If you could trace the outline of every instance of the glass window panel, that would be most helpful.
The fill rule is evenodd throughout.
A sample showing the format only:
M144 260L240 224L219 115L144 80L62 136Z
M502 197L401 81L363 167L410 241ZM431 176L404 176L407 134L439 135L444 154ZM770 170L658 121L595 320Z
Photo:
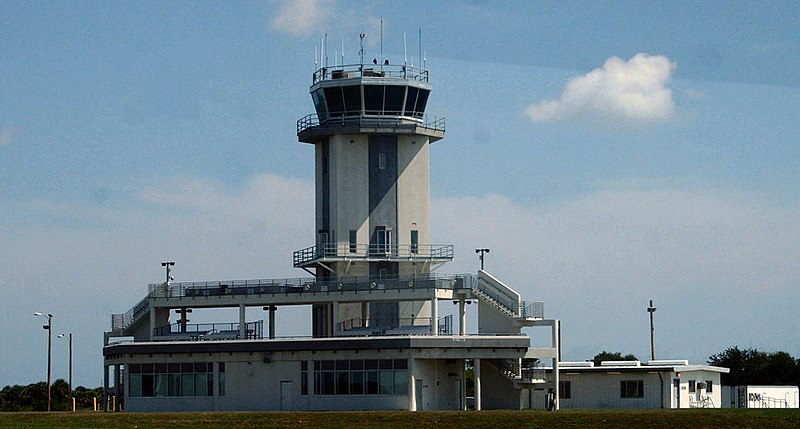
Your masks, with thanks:
M195 396L194 374L181 374L181 386L182 396Z
M408 87L408 91L405 106L405 110L404 114L407 116L412 116L413 114L419 90L417 87Z
M208 364L204 362L205 363L195 363L194 366L194 372L197 373L203 373L208 372Z
M397 115L401 115L403 110L403 106L406 86L387 85L386 88L384 110L386 114Z
M336 385L336 395L346 395L350 394L349 372L343 371L339 371L335 373L337 378Z
M308 369L308 361L301 361L301 371L307 371Z
M182 372L180 370L181 367L179 363L171 363L169 364L168 365L168 372L171 373L178 373Z
M139 374L129 374L129 395L132 397L142 397L142 376Z
M379 392L378 387L378 371L368 371L365 373L366 379L366 394L376 394Z
M365 360L364 363L364 368L367 369L377 369L378 367L378 361L376 360Z
M380 360L379 367L381 369L392 369L393 367L393 362L392 360L384 359L385 360Z
M322 394L327 395L331 395L335 394L335 373L326 371L321 373L322 383Z
M220 372L219 375L219 384L218 388L219 392L219 396L225 396L225 372Z
M360 370L364 368L364 361L362 360L351 360L350 362L350 366L351 370Z
M155 377L156 387L155 392L156 390L156 396L163 397L168 396L168 374L156 374Z
M312 93L312 99L318 116L321 122L327 118L327 110L323 90L318 90Z
M395 360L394 361L394 368L397 369L407 369L407 360L403 359L397 359Z
M361 86L343 86L344 100L344 104L345 110L347 115L359 115L361 111Z
M350 384L351 386L351 394L355 395L359 395L364 394L364 373L359 371L359 372L350 372L351 378Z
M153 364L142 364L141 369L142 367L142 373L148 373L150 374L154 372L153 369Z
M130 364L127 366L129 374L137 374L142 372L142 365L140 364Z
M380 371L380 394L393 394L394 382L394 376L393 371L389 370L389 371L383 370L385 371Z
M396 369L394 372L394 394L408 394L408 371L405 369Z
M324 88L324 92L325 98L327 102L327 107L329 116L333 117L342 116L344 112L344 108L342 92L340 87L331 87L329 88Z
M154 397L154 375L150 374L143 374L141 380L142 392L141 396L146 397Z
M320 361L322 362L321 369L324 370L334 370L335 368L335 361Z
M181 372L184 373L193 373L194 371L194 367L192 363L185 363L181 364Z
M301 395L308 395L308 386L308 372L301 372Z
M380 114L383 109L383 86L379 85L365 85L364 87L365 113L373 115Z
M225 371L225 362L219 362L218 365L218 370L220 373L224 373Z
M168 366L166 363L162 363L160 364L156 364L155 367L155 373L157 373L164 374L168 372Z
M208 382L207 378L208 378L207 374L195 374L195 396L208 396Z
M421 118L424 114L427 101L429 94L429 90L420 89L415 109L417 116Z
M345 360L337 360L339 361L335 361L335 366L336 370L348 370L349 368L349 361Z
M168 381L168 389L167 396L181 396L181 375L177 373L171 373L167 375Z

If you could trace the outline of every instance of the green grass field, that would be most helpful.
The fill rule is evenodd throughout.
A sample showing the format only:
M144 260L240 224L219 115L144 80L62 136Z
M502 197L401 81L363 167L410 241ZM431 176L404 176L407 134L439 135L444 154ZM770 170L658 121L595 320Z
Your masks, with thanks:
M255 412L203 413L61 413L0 413L0 427L5 428L223 428L345 428L354 429L377 428L426 428L431 429L454 428L506 428L510 429L555 427L598 428L694 428L714 427L735 428L800 428L800 410L773 409L751 410L742 409L710 410L691 410L603 411L563 411L555 413L536 411L396 412Z

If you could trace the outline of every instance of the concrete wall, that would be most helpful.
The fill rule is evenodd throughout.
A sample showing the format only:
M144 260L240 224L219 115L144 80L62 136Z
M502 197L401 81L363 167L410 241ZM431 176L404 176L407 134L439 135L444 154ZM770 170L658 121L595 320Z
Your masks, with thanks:
M485 410L498 409L521 409L521 401L520 390L514 388L513 382L503 375L495 365L489 359L483 359L481 365L481 409Z
M418 411L437 410L458 410L464 407L464 359L439 360L417 359L414 366L414 376Z

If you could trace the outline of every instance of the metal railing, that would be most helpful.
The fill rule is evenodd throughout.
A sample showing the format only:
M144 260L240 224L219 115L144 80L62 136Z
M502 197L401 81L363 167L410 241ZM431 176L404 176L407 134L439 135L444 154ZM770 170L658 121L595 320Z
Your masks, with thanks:
M348 65L338 65L331 67L322 67L313 73L313 84L328 80L333 80L359 78L386 78L415 80L423 82L429 82L429 74L428 70L417 67L401 64L350 64Z
M293 267L299 267L316 260L325 259L364 260L377 259L384 260L388 259L393 260L448 260L453 260L453 245L377 245L338 243L329 243L322 246L312 246L293 252Z
M184 331L180 322L158 327L152 331L156 341L185 341L245 339L263 339L263 321L258 321L245 323L245 337L241 338L240 323L210 323L186 324Z
M382 319L378 318L365 319L359 318L354 318L337 323L337 334L340 336L361 336L384 335L431 335L431 317L416 317L414 318ZM437 319L438 335L451 335L453 331L453 315L447 315Z
M297 135L312 128L327 129L325 128L338 129L345 127L372 128L404 128L413 127L442 132L446 132L446 118L427 114L421 115L417 112L405 112L412 116L404 116L402 112L385 111L381 112L371 112L365 111L352 114L339 112L329 113L329 117L322 120L314 113L306 115L297 121Z

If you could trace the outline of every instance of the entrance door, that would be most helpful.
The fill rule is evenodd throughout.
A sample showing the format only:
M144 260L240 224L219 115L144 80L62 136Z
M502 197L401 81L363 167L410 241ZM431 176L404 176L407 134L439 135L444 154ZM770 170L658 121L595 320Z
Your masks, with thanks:
M461 380L454 380L454 391L456 392L458 399L456 404L457 406L456 410L464 410L464 395L462 391L462 385Z
M281 410L286 411L293 410L292 403L292 381L280 381L280 390Z
M676 378L673 381L674 396L675 400L674 408L681 408L680 395L680 379Z

